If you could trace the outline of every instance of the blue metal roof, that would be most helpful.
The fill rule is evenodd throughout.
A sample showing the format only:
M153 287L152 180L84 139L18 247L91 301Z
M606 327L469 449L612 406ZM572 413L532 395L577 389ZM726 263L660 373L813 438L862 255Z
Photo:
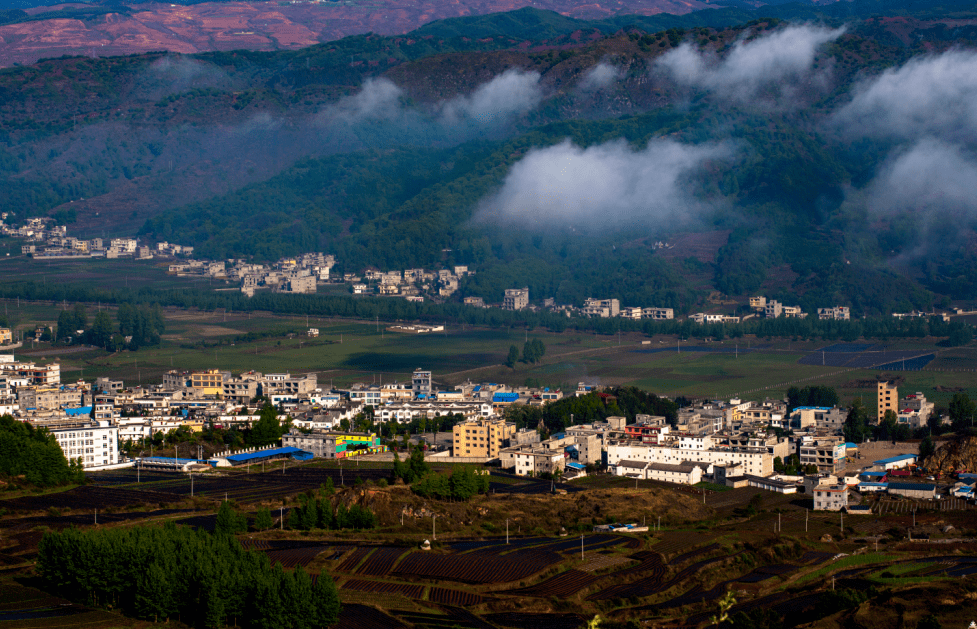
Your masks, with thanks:
M876 465L882 465L890 463L894 463L903 461L908 460L915 460L917 457L917 455L907 454L902 454L892 457L884 459L872 462Z
M827 407L805 406L794 407L794 411L801 410L829 411L832 410L832 407Z
M256 451L227 456L227 460L233 462L244 462L279 456L290 455L294 456L309 455L313 454L297 447L283 447Z
M861 473L862 476L877 477L883 477L887 475L887 472L875 471L868 471Z
M84 407L72 408L67 408L63 409L66 415L74 417L77 416L86 416L91 414L93 407L91 406L82 406Z
M879 487L884 488L888 487L888 483L865 482L859 483L859 487Z
M513 402L519 399L519 394L514 392L497 392L493 394L493 402Z
M858 444L851 442L845 442L846 449L858 449Z
M567 462L566 466L575 469L582 470L586 468L587 467L583 464L578 463L574 462Z
M473 388L473 392L479 392L481 389L481 385L477 385Z

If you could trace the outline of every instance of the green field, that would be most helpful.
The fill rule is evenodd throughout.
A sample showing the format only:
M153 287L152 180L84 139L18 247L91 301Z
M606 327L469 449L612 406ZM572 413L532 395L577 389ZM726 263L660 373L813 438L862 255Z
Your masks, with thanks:
M898 379L901 392L921 392L944 406L958 389L977 397L977 353L974 347L942 348L921 340L888 342L889 348L936 353L936 359L921 371L883 371L801 364L797 361L831 342L772 341L748 338L718 342L679 342L673 337L648 338L640 334L604 336L574 332L563 333L454 326L430 335L410 335L388 332L382 323L260 313L204 312L165 308L166 329L162 346L112 354L101 350L38 344L17 350L16 355L40 362L60 361L65 382L110 375L137 384L156 383L167 369L223 369L238 373L244 371L317 373L321 382L343 387L356 382L404 381L415 368L433 369L438 384L445 388L468 380L540 385L573 390L578 382L612 385L633 385L662 395L753 400L784 396L789 386L826 385L837 388L844 403L860 396L871 410L875 405L875 379L882 376ZM19 330L31 330L37 325L54 325L62 304L0 301L1 310ZM510 345L521 349L526 339L540 338L548 349L540 365L517 364L514 370L502 365ZM320 328L320 337L312 339L305 334L309 327ZM96 305L87 307L91 319L100 306L114 315L114 309ZM239 338L251 332L265 335L256 341Z

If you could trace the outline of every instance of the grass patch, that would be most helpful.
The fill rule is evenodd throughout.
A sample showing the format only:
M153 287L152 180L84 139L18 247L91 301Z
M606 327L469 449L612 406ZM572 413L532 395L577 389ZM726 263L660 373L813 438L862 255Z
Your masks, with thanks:
M833 561L822 567L799 578L793 585L800 585L819 578L837 570L878 563L883 563L895 561L898 557L890 554L874 553L867 553L862 555L849 556Z

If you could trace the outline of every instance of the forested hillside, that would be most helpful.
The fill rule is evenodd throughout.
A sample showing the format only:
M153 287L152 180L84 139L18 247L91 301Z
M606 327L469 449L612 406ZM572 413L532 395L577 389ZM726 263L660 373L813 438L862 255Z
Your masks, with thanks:
M734 297L759 291L806 309L842 304L863 315L977 299L974 226L977 171L973 150L977 119L970 104L977 93L977 3L856 1L847 4L767 6L758 13L729 8L680 16L631 16L587 23L536 10L435 22L401 38L362 36L288 53L227 52L186 57L162 54L110 59L62 59L0 73L2 201L21 217L54 212L81 236L140 232L140 237L195 245L200 256L268 261L307 250L335 253L342 271L468 264L478 271L453 298L476 295L498 302L505 288L528 285L532 295L575 304L589 296L618 298L628 305L695 308L714 290Z

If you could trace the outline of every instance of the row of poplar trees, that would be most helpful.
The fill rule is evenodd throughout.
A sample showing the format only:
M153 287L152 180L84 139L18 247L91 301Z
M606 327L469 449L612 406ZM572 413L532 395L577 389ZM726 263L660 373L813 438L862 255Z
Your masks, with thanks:
M299 496L299 505L291 509L288 521L288 528L295 530L308 530L321 529L325 530L360 529L371 529L377 527L378 519L375 513L368 508L353 504L348 507L341 502L334 510L330 497L333 493L333 486L330 478L328 486L321 488L317 491L311 491Z
M329 626L337 621L341 603L331 576L323 573L314 579L300 567L289 573L278 564L273 567L264 553L244 550L234 536L168 525L84 531L72 529L46 534L40 542L37 567L47 589L79 603L121 610L125 614L152 621L178 620L193 627L213 629L230 626L252 629L311 629Z

